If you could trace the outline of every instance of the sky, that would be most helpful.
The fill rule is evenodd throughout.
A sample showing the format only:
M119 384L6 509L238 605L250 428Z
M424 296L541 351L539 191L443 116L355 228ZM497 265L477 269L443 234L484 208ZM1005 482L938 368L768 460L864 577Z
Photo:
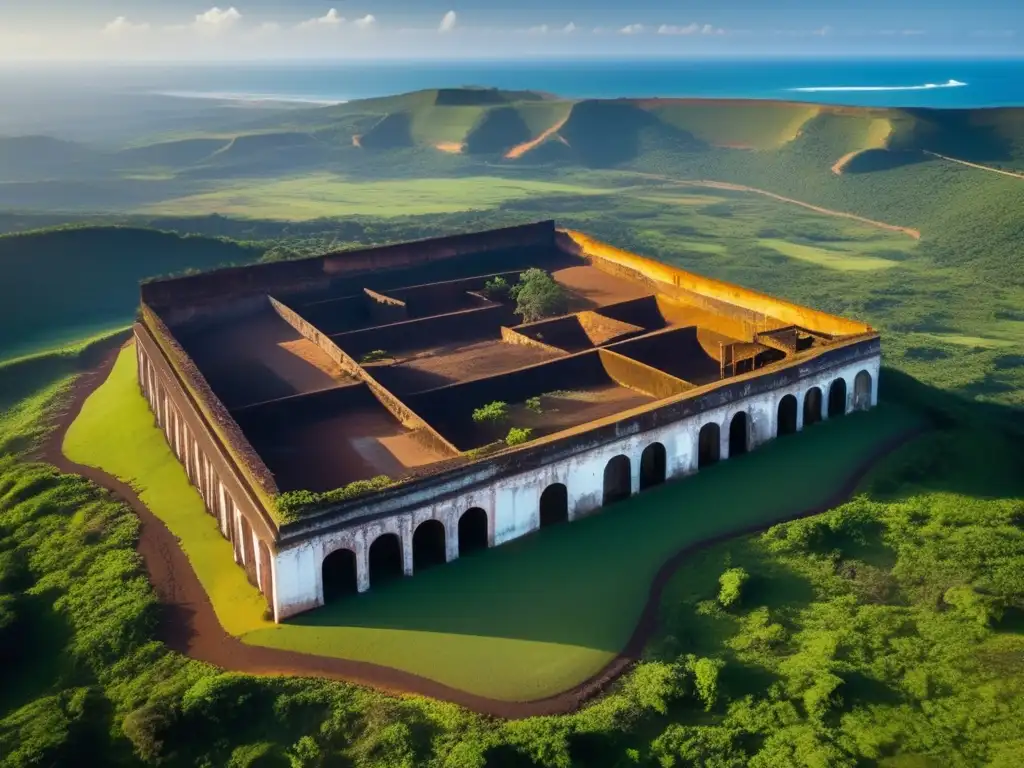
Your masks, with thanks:
M677 56L1024 56L1024 0L619 0L266 0L225 0L215 6L208 0L0 0L0 60L77 61L191 61L271 59L414 59Z

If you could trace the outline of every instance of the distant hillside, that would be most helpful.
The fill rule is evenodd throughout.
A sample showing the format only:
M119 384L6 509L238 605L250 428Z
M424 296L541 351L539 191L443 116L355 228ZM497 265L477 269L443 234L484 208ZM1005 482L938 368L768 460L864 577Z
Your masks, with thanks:
M129 323L138 305L138 281L150 276L254 260L262 252L232 241L200 237L185 237L153 230L112 227L76 227L37 231L0 237L0 360L61 338L65 328L98 328L108 324Z

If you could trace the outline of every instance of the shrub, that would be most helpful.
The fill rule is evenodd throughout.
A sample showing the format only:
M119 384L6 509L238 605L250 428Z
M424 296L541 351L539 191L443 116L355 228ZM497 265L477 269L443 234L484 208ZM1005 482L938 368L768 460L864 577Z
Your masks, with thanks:
M520 428L512 427L505 439L505 443L509 446L519 445L529 441L532 436L532 429L526 428Z
M277 509L285 522L296 519L304 513L316 508L342 502L364 494L383 490L397 483L386 475L380 475L370 479L356 481L340 488L325 492L314 492L306 490L290 491L278 495L275 500Z
M568 308L568 297L564 289L545 271L534 268L526 271L520 275L520 282L513 288L512 295L517 301L516 313L522 317L524 322L532 322L548 317L564 314Z
M502 401L495 401L474 410L472 417L474 422L479 423L495 423L503 421L507 419L509 415L509 409L508 404Z
M482 292L488 298L498 300L505 300L509 298L513 287L502 277L498 276L491 280L487 281Z
M543 411L540 397L531 397L526 400L525 403L526 408L539 414L544 412Z
M749 574L741 567L731 568L722 573L719 579L720 589L718 599L722 606L728 607L738 602L741 598L743 585L749 580Z
M377 349L366 353L360 359L360 364L366 364L380 361L389 357L389 354L384 350Z

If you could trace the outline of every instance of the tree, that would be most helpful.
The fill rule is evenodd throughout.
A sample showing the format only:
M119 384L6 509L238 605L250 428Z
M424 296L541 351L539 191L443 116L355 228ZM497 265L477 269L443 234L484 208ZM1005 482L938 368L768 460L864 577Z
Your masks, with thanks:
M517 301L516 314L520 315L524 322L533 322L544 318L565 314L568 309L568 297L564 289L544 270L532 268L520 274L520 282L511 290L511 296Z
M520 428L512 427L505 439L505 443L509 446L519 445L529 441L532 436L532 429L526 428Z
M728 607L740 601L743 585L749 580L749 574L741 567L727 569L719 578L720 590L718 599L723 607Z
M503 421L507 419L509 414L509 408L507 403L500 401L495 401L474 410L472 417L474 422L479 423L495 423Z

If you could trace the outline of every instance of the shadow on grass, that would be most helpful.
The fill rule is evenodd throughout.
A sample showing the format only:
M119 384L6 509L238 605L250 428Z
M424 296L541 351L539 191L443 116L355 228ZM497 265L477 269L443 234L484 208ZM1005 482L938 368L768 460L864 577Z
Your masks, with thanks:
M775 441L750 454L717 465L684 480L660 486L595 515L404 579L288 621L289 626L388 629L526 640L582 647L614 653L621 651L636 626L657 572L680 549L787 519L800 512L832 503L837 489L846 484L855 468L883 443L921 425L918 416L902 407L887 405L876 410L817 425L798 436ZM807 589L794 579L787 588L796 595Z

